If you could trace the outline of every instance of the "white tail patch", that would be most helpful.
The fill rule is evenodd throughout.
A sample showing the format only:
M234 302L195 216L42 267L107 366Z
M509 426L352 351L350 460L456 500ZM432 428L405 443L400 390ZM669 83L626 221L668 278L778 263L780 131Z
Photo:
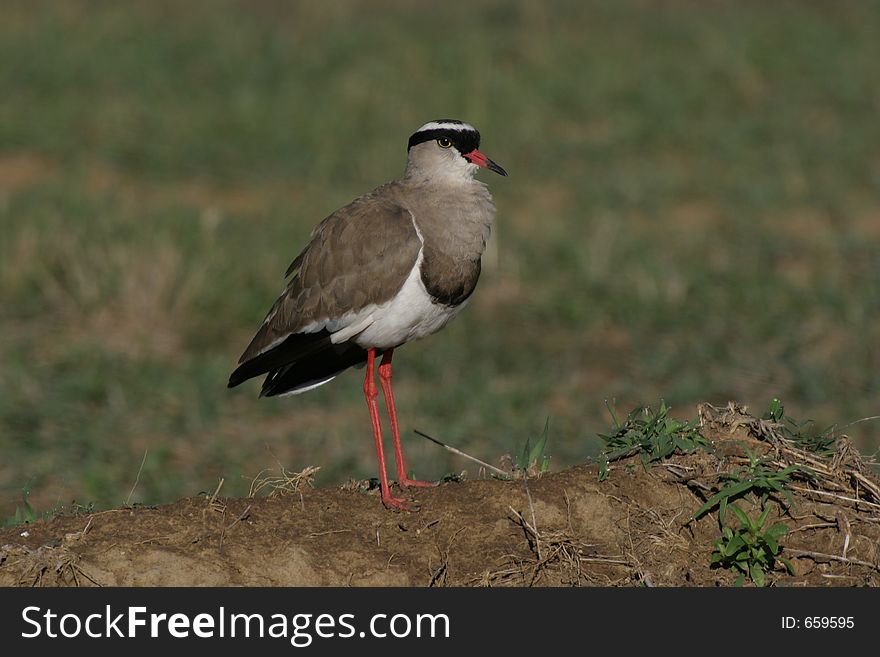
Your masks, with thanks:
M304 387L297 388L275 395L279 397L287 397L301 394L319 387L333 380L338 375L334 375Z

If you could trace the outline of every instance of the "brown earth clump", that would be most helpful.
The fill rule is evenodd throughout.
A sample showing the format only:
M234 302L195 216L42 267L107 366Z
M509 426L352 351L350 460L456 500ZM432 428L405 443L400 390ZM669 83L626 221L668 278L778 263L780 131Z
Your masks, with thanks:
M779 424L749 416L733 403L723 408L700 406L701 433L709 440L710 449L674 455L645 471L637 455L611 463L608 478L600 482L596 464L582 465L542 476L454 482L416 492L422 511L405 515L385 510L374 492L359 486L313 489L307 472L256 481L254 493L272 488L274 495L230 500L217 495L191 498L158 507L123 508L0 529L0 586L388 586L732 586L738 573L710 565L713 552L721 533L717 506L694 520L695 513L749 463L749 452L777 471L795 465L782 493L771 493L764 504L770 511L765 527L782 522L790 529L780 540L780 555L791 562L792 575L779 559L766 572L766 584L778 586L855 586L880 584L880 484L845 436L838 437L832 451L819 454L785 437ZM749 492L735 501L753 519L761 513L759 498ZM738 526L729 509L725 524Z

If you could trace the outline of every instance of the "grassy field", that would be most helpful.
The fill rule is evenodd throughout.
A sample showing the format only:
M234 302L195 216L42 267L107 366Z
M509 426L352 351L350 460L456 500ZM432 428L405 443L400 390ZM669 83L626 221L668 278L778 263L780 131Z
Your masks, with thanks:
M398 403L412 468L420 478L473 468L410 433L417 427L490 462L540 433L548 416L554 469L596 454L596 433L608 428L607 398L622 411L664 398L681 417L693 417L696 402L738 400L758 411L777 395L792 415L840 425L880 414L880 3L855 2L399 2L40 3L4 2L0 17L0 520L12 514L26 487L35 509L81 504L160 503L213 488L225 477L224 494L244 495L261 469L320 465L322 485L375 475L373 446L358 371L302 397L257 401L257 384L226 391L228 372L283 284L282 274L318 220L356 195L402 173L408 134L429 119L457 116L483 132L483 150L511 172L507 180L485 173L500 212L480 285L467 311L441 334L401 350L395 362ZM879 421L866 421L845 429L869 453L880 443Z

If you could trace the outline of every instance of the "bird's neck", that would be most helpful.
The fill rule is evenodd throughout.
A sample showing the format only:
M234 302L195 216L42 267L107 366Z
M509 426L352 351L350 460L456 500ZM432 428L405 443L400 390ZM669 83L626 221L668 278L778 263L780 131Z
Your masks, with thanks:
M409 209L424 240L440 246L441 250L463 260L474 260L479 258L483 251L491 229L495 212L495 207L487 186L479 181L469 178L465 180L433 179L424 182L416 179L406 179L400 182L401 204Z
M416 167L408 163L405 172L404 179L416 183L429 185L434 184L446 186L469 186L476 183L474 176L479 167L462 159L461 166L451 167L447 165L427 168L423 166Z

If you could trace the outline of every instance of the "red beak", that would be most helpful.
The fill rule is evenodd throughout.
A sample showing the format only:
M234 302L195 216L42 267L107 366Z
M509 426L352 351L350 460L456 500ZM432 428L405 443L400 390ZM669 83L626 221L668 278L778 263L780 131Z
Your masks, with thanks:
M468 161L481 167L487 168L503 176L508 176L507 172L499 165L493 161L477 149L463 155Z

